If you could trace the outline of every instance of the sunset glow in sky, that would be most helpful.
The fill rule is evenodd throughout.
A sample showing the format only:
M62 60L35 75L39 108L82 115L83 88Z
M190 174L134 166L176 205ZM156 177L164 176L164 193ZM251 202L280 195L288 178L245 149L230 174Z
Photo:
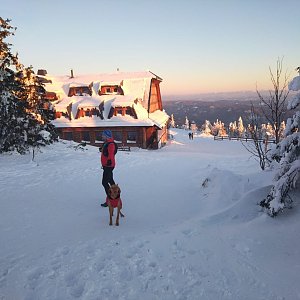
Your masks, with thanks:
M236 0L114 0L88 0L84 1L54 0L1 0L1 17L12 19L12 25L18 28L15 35L10 41L13 45L13 51L19 53L19 58L24 65L32 65L35 70L42 68L55 75L69 74L71 67L75 73L107 73L114 72L119 68L122 72L150 70L164 79L161 88L163 94L187 94L249 90L255 90L257 84L259 89L270 89L269 66L275 69L277 57L283 58L284 69L289 71L292 76L296 75L295 68L300 65L300 41L299 37L300 27L300 0L254 0L250 1Z

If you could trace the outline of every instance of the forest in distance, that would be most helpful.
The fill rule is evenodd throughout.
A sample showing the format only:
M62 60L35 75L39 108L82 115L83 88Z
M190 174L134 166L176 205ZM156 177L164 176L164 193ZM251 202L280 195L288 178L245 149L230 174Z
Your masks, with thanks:
M187 117L190 122L195 122L199 128L207 120L212 123L216 121L217 119L222 121L226 126L231 122L237 121L241 116L244 121L249 117L251 111L251 107L252 103L259 111L260 103L259 98L253 99L254 98L247 100L238 100L236 99L228 100L201 101L197 100L172 100L164 101L163 104L165 111L171 116L173 113L176 125L180 127L181 125L185 124L185 118ZM285 119L291 116L292 112L287 111L285 115Z

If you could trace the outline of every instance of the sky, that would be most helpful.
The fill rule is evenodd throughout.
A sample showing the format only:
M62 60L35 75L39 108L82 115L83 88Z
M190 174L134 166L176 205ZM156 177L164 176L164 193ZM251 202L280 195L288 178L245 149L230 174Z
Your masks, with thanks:
M300 0L255 0L251 1L237 0L95 0L81 1L77 0L1 0L1 17L12 19L11 24L17 27L17 31L10 41L13 45L12 50L19 53L20 61L27 66L32 65L34 69L46 69L49 74L58 75L69 74L72 68L75 74L108 73L114 72L118 69L125 72L150 70L162 78L161 89L163 95L188 95L193 94L226 92L262 90L271 88L269 69L275 70L277 58L283 59L283 69L292 77L297 75L295 68L300 65L299 49L300 7Z

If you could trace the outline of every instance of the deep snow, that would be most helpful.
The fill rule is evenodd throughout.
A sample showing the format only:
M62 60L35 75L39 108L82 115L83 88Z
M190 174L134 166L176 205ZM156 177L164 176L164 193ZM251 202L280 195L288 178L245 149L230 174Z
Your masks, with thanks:
M31 162L31 155L0 155L0 299L179 299L300 299L299 277L300 273L300 212L296 201L293 209L273 219L264 214L256 204L267 194L272 183L273 172L260 170L257 162L249 158L249 154L238 141L214 141L210 138L196 137L191 142L185 130L174 130L174 140L167 146L157 151L136 150L129 152L118 152L115 178L122 190L123 211L126 216L120 220L120 227L109 226L108 210L99 206L105 199L101 179L98 148L88 146L85 151L74 150L71 142L62 142L49 146L36 156L36 162ZM299 191L294 193L294 199L299 198Z

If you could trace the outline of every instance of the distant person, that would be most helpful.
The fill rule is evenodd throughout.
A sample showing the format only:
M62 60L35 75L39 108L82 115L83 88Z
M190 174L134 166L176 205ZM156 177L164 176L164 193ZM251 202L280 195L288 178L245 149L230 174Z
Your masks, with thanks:
M113 178L113 171L116 163L115 160L115 155L117 152L117 146L115 142L114 141L111 130L104 130L102 134L102 139L103 137L104 142L103 146L101 150L101 163L103 171L102 184L105 190L106 194L106 196L109 196L109 190L111 185L115 184L115 182ZM107 208L107 203L105 202L100 205Z
M189 135L188 133L189 136L189 139L191 139L191 133L189 131Z
M191 139L193 140L194 135L193 131L191 134Z

